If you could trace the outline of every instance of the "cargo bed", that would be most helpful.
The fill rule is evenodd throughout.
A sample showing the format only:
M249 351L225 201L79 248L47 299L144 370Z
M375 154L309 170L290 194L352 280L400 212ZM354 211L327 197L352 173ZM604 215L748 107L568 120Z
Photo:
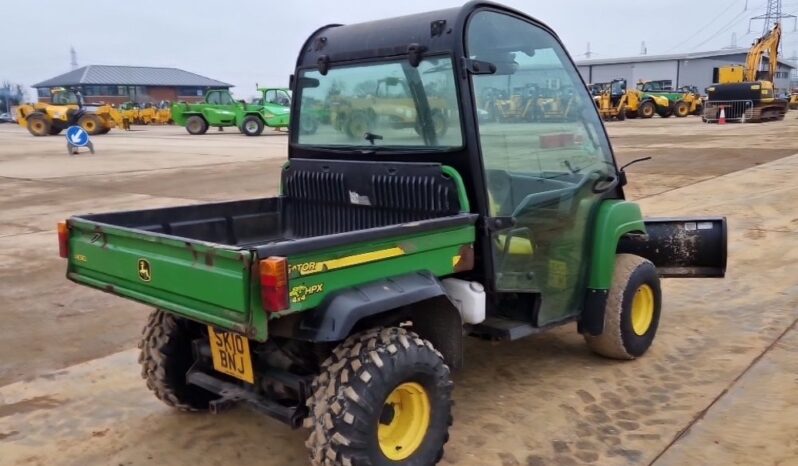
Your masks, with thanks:
M69 220L69 279L262 340L266 338L266 321L260 299L256 262L271 256L285 256L292 267L290 277L292 293L301 293L301 299L292 300L290 313L316 305L328 293L347 284L339 269L333 273L333 261L338 269L359 268L365 273L378 264L396 274L424 270L440 276L453 271L452 259L463 244L473 243L475 216L460 208L466 202L459 177L437 164L379 164L293 160L283 171L283 195L277 197L123 212L75 216ZM412 255L422 252L441 259L427 264L414 261ZM299 273L310 264L328 264L311 273Z

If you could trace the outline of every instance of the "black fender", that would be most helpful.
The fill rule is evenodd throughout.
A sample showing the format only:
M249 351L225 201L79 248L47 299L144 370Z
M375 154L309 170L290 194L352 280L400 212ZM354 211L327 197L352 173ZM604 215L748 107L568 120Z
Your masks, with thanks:
M435 276L427 272L417 272L409 274L381 279L370 283L332 293L316 308L303 312L293 319L284 317L270 322L270 335L318 343L342 341L355 332L378 326L394 326L407 321L413 321L412 330L431 342L444 356L444 360L454 368L462 366L462 344L463 326L459 311L450 301L442 284Z

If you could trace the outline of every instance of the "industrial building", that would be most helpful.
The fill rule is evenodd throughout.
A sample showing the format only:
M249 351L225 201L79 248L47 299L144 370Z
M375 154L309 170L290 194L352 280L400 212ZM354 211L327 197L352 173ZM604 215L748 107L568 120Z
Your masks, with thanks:
M674 87L689 85L697 86L701 91L717 81L718 67L734 64L744 64L748 49L723 49L725 50L667 55L645 55L622 58L596 59L577 61L577 66L584 80L589 83L607 82L619 78L625 78L631 86L641 80L672 80ZM779 64L775 80L775 88L785 91L790 87L789 79L793 66L779 59ZM768 60L765 56L762 61L767 64Z
M176 68L127 66L88 65L32 85L37 91L39 101L49 101L51 88L57 87L74 88L80 91L87 102L102 102L112 104L119 104L129 101L139 102L180 101L194 102L201 100L208 89L229 89L233 85Z

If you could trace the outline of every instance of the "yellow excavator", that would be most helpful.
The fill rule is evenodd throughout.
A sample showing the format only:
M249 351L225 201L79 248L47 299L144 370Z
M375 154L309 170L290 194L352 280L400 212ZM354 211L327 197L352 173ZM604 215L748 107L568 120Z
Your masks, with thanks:
M738 119L748 122L759 122L769 120L780 120L784 118L788 105L787 99L777 97L774 81L778 67L778 51L782 31L780 23L776 23L772 30L754 42L747 55L745 65L729 65L718 69L718 82L707 88L707 98L703 116L704 121L717 121L722 108L726 119ZM765 53L768 58L768 70L761 71Z
M60 88L51 89L51 103L39 102L31 104L23 104L17 108L16 117L20 126L27 128L32 135L37 136L57 135L63 130L73 125L78 125L91 135L95 135L108 133L112 128L117 127L127 130L129 129L129 123L116 108L106 105L85 105L79 92Z

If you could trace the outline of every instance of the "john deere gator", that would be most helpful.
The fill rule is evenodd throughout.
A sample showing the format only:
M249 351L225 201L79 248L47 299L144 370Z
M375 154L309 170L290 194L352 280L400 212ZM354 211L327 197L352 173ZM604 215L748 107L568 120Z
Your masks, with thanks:
M342 99L391 76L407 82L415 124L406 126L378 117L357 137L337 130L332 119L320 118L316 133L301 132L299 117L291 120L287 162L281 172L281 190L277 196L227 202L74 216L59 225L59 244L70 281L155 307L143 332L140 361L147 386L166 404L182 411L217 411L239 402L296 428L306 426L312 465L433 465L441 460L452 422L453 371L465 366L464 339L516 340L573 322L593 353L622 361L642 357L653 343L663 310L662 277L723 277L726 263L726 225L723 217L644 219L638 205L624 199L625 171L617 165L599 114L562 42L549 27L525 14L494 3L470 2L466 6L347 26L331 25L316 30L301 47L292 81L294 116L330 101L331 89ZM574 121L497 122L480 119L475 105L484 89L497 88L515 72L537 68L559 74L574 90ZM448 123L445 134L434 117L438 102L447 102Z

